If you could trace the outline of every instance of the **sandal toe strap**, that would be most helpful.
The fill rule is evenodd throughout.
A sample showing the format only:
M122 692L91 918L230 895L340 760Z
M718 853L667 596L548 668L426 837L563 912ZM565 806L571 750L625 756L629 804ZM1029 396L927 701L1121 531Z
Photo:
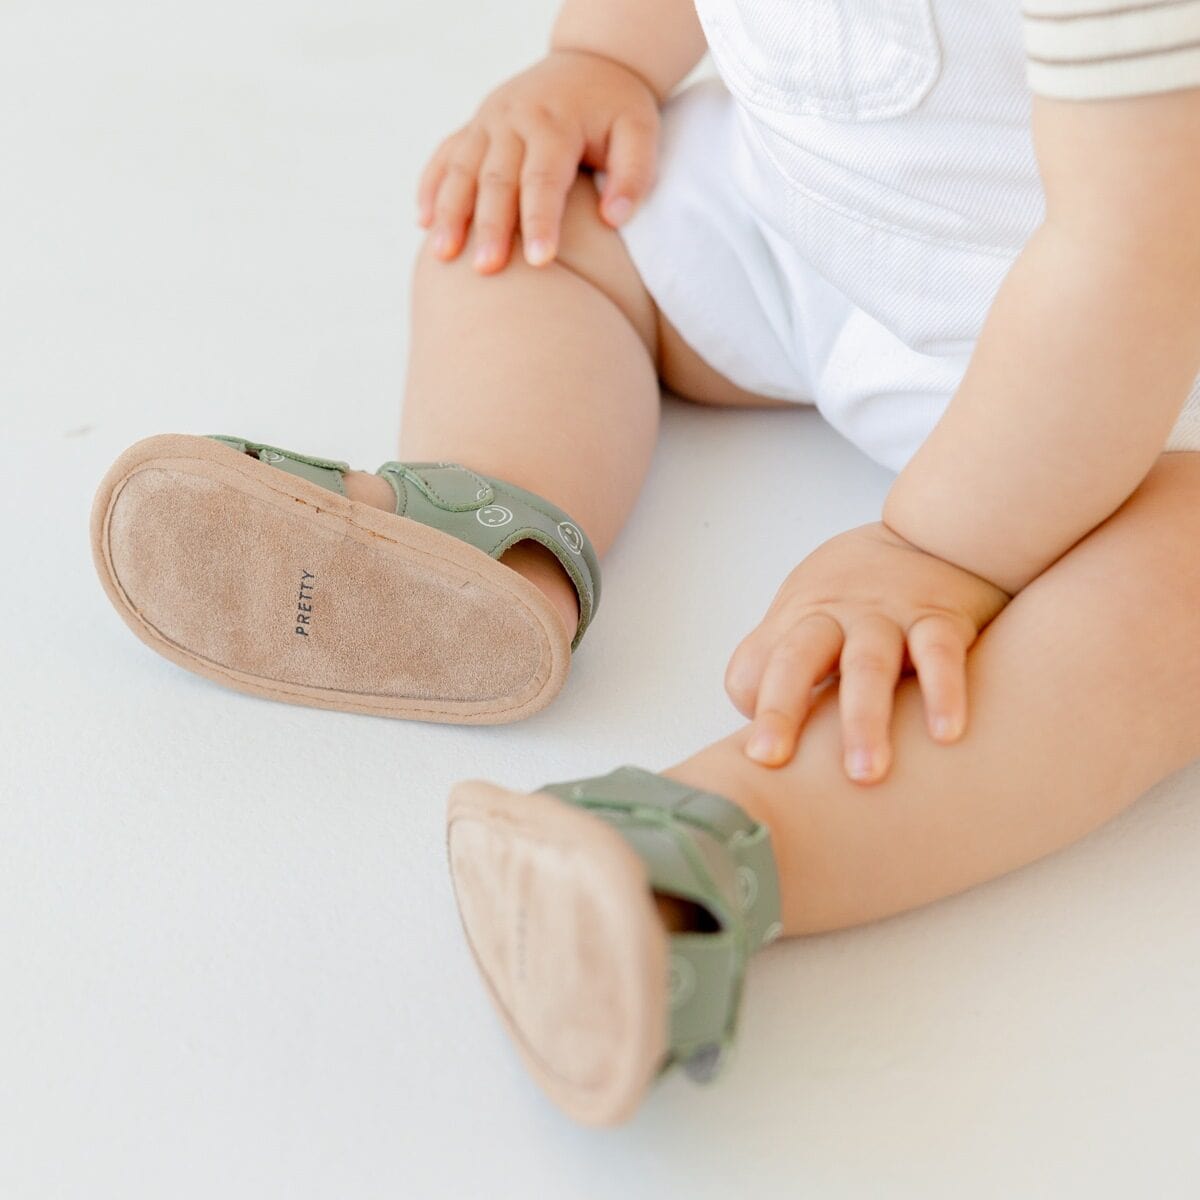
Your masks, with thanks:
M346 496L343 479L345 472L351 469L348 463L306 455L282 448L225 435L211 435L211 439L220 442L285 472L307 480L342 496Z

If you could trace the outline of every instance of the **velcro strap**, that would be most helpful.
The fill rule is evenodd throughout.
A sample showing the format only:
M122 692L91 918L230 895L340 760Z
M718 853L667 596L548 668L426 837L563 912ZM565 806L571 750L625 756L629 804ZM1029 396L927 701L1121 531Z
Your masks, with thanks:
M380 471L394 475L408 484L414 485L432 504L445 511L474 511L493 502L495 493L488 480L465 467L447 464L415 464L407 466L390 462Z
M287 473L307 480L337 494L345 496L344 473L350 469L348 463L301 454L277 447L222 435L212 435L212 439L220 442Z

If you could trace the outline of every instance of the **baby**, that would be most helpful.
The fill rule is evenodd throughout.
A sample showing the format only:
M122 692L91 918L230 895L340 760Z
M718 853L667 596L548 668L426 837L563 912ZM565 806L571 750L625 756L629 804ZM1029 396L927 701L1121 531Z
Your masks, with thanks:
M769 610L731 656L725 684L746 725L658 775L632 767L517 794L483 782L461 783L450 800L448 852L466 934L499 1012L535 1078L577 1120L603 1124L626 1118L667 1064L710 1078L733 1036L747 957L769 941L879 919L992 878L1082 837L1200 749L1200 0L1025 0L783 0L566 0L545 58L500 88L436 150L419 184L420 222L431 232L416 264L402 459L367 475L341 463L234 438L154 437L126 451L101 485L92 520L97 568L116 608L143 641L180 664L243 691L324 707L436 721L511 722L544 707L558 691L600 600L600 562L632 508L652 455L661 386L705 405L809 405L896 476L879 521L835 536L790 571ZM735 463L716 487L754 519L753 463ZM720 76L671 94L708 49Z

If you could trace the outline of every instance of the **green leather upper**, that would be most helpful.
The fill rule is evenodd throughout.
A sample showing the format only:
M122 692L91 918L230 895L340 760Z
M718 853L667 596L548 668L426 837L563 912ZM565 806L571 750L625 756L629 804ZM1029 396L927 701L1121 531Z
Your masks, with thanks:
M535 540L552 552L573 582L579 598L580 617L572 648L576 648L595 614L600 597L600 573L597 555L585 533L567 514L541 497L498 479L484 476L458 464L387 462L376 473L388 481L396 495L395 513L447 533L497 559L516 542ZM343 474L352 468L345 462L319 458L233 437L214 435L214 439L277 468L345 496Z
M612 825L646 864L649 884L654 891L694 902L711 914L717 931L675 933L670 937L669 1022L669 1059L665 1065L680 1063L694 1079L707 1080L716 1072L732 1044L740 1002L745 963L750 954L781 934L778 876L768 830L727 799L629 765L602 776L548 785L538 789L589 811Z

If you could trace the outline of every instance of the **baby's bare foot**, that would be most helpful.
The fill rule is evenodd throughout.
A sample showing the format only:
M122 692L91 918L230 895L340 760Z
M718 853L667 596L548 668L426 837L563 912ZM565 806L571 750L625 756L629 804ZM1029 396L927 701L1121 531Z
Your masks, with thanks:
M717 928L717 924L705 908L691 901L655 892L654 897L656 908L666 930L670 933L685 932L712 932Z
M527 541L513 546L501 556L500 561L516 571L542 591L562 620L569 638L573 639L578 626L579 616L578 599L574 584L551 552L537 542ZM350 471L344 475L344 486L348 498L387 511L395 511L395 493L389 483L380 476L360 471Z
M376 508L394 512L396 505L396 494L391 485L381 476L361 471L350 471L345 473L343 482L347 496L353 500L368 504Z

